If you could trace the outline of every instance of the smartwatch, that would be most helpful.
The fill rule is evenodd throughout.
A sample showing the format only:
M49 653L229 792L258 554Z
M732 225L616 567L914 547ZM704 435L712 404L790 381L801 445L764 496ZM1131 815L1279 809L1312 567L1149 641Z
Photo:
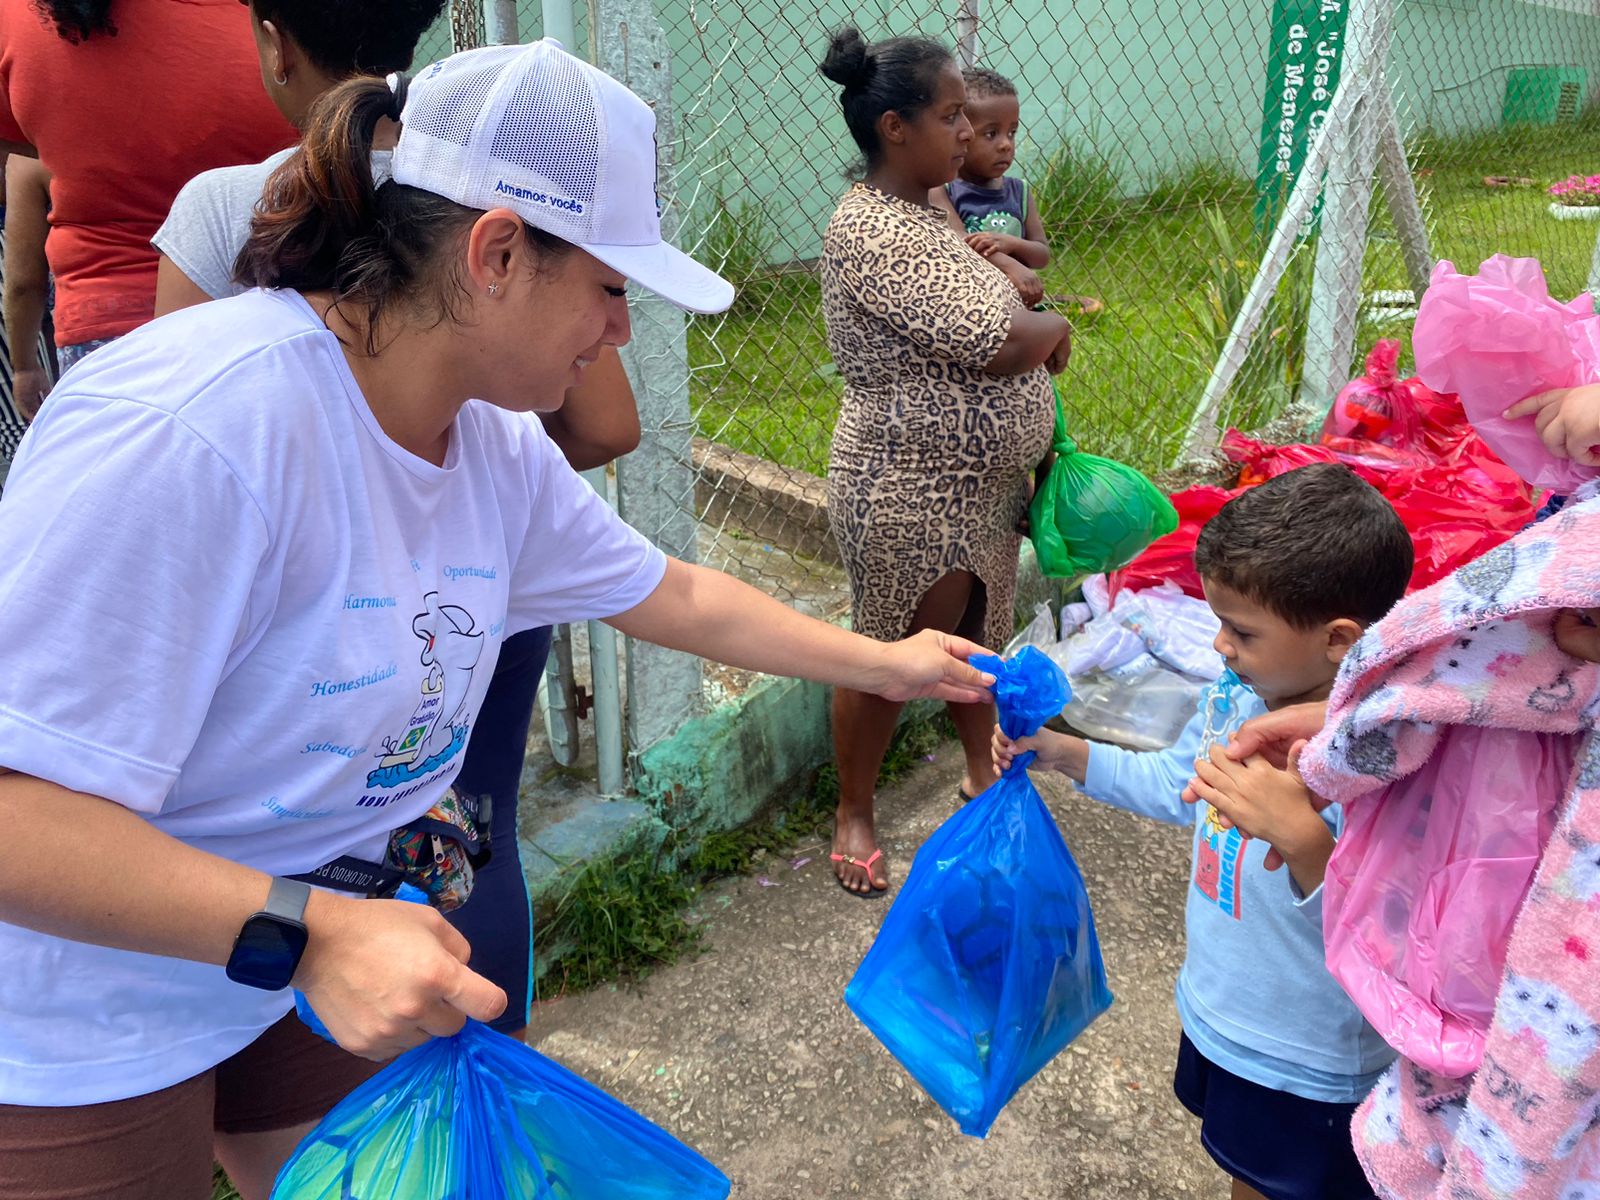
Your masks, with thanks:
M303 915L311 893L311 887L303 882L282 878L273 878L265 907L248 918L240 929L225 968L227 977L237 983L264 990L275 991L289 987L309 939Z

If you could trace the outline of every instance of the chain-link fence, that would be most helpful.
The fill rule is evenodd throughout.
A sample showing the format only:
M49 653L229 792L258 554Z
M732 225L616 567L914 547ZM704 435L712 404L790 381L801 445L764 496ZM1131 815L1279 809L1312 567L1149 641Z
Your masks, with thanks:
M815 504L844 387L826 351L816 262L823 230L856 158L832 86L816 70L831 29L853 22L871 39L914 32L937 37L1016 82L1023 119L1015 173L1029 180L1054 252L1043 278L1049 302L1073 318L1076 350L1062 386L1072 431L1084 448L1158 472L1209 448L1228 424L1255 429L1300 402L1306 413L1325 403L1378 335L1407 337L1417 281L1435 257L1473 265L1495 251L1539 257L1558 294L1599 286L1595 215L1585 188L1550 196L1551 184L1600 172L1600 3L1595 0L1223 0L1186 6L1152 0L1087 0L1068 6L1041 0L655 0L654 16L664 31L672 80L662 192L677 217L680 244L740 285L733 310L687 323L688 400L646 438L691 421L693 442L671 494L698 525L700 557L820 611L840 608L844 596ZM543 34L547 7L487 0L489 37ZM578 0L570 20L580 51L599 61L590 31L605 0ZM1327 178L1314 214L1272 243L1276 220L1300 199L1309 207L1322 166Z
M1269 230L1261 196L1284 178L1275 170L1285 109L1295 108L1291 164L1303 161L1311 114L1326 113L1354 42L1357 0L1228 0L1196 7L1122 0L1059 6L1040 0L872 0L855 5L744 0L658 0L655 10L672 48L674 177L682 244L741 285L733 311L689 324L690 407L700 439L779 465L822 476L843 387L826 351L815 262L823 229L855 159L832 86L815 69L831 28L853 21L871 38L916 31L940 38L1017 82L1023 114L1017 173L1030 181L1054 249L1046 290L1076 321L1075 359L1062 384L1076 432L1086 447L1159 471L1182 453L1184 433L1260 260ZM1568 176L1600 172L1594 99L1600 86L1600 7L1591 0L1398 0L1385 73L1436 256L1472 263L1497 250L1540 256L1556 289L1570 294L1587 285L1597 226L1552 217L1546 187ZM1300 244L1219 417L1252 427L1283 410L1300 386L1316 256ZM1392 219L1379 194L1366 247L1358 349L1380 330L1404 334L1409 284ZM698 473L750 470L750 463L697 447ZM543 32L543 9L526 3L515 8L519 37ZM1349 168L1350 139L1332 149L1334 172ZM578 3L574 26L587 39L588 9Z

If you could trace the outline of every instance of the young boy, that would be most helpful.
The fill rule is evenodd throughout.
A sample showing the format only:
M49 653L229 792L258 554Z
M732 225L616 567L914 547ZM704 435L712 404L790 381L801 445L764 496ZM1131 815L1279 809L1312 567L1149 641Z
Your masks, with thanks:
M1006 175L1014 160L1021 111L1015 85L992 70L974 69L963 72L967 93L965 112L974 129L958 179L930 193L930 202L945 213L952 228L964 235L970 247L1000 268L1014 283L1025 306L1041 303L1045 290L1038 274L1051 260L1038 208L1025 181Z
M1183 1031L1173 1086L1181 1102L1202 1120L1201 1143L1232 1179L1234 1200L1351 1200L1372 1197L1351 1146L1350 1116L1393 1056L1324 967L1319 888L1338 826L1337 809L1318 814L1303 788L1274 789L1254 822L1257 839L1223 826L1208 804L1188 805L1181 797L1200 757L1245 720L1287 705L1326 698L1347 650L1403 595L1414 565L1411 540L1392 508L1379 493L1341 465L1324 464L1287 473L1233 499L1202 531L1195 554L1208 602L1222 624L1215 644L1227 667L1173 748L1145 755L1045 730L1014 742L996 729L993 752L998 770L1026 750L1037 751L1037 766L1064 772L1097 800L1160 820L1196 826L1186 912L1187 954L1175 991ZM1262 869L1285 861L1289 878Z

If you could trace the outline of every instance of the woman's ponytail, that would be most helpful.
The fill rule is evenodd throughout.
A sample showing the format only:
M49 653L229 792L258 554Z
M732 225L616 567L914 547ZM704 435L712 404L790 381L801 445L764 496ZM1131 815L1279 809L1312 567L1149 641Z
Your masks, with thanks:
M461 252L471 227L483 214L426 190L393 182L374 183L372 149L376 125L385 117L398 120L406 104L407 80L401 75L391 83L372 77L356 77L327 92L312 108L301 148L273 172L255 209L249 235L236 260L233 278L247 287L287 288L305 292L331 292L335 305L359 308L367 354L377 354L384 316L391 305L402 305L412 326L458 320L467 287ZM571 245L524 222L524 239L532 267L569 252Z
M384 79L360 76L340 84L317 101L310 112L301 147L272 173L252 219L250 233L235 262L235 278L246 286L342 291L341 278L349 269L348 252L354 243L372 237L378 225L377 194L371 163L373 137L379 120L390 115L396 96Z

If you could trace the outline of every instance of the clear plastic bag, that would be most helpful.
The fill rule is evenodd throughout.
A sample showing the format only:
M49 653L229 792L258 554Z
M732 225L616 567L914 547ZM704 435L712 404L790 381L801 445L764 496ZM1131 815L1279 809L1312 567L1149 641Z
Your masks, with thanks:
M1465 1077L1478 1069L1500 986L1511 929L1555 824L1556 809L1567 791L1577 752L1577 737L1471 726L1450 726L1428 760L1417 772L1343 806L1344 826L1327 869L1323 898L1328 967L1374 1027L1397 1052L1428 1070L1450 1077Z
M1152 662L1144 672L1119 676L1096 672L1074 680L1074 695L1061 714L1072 729L1090 739L1114 743L1138 750L1161 750L1173 745L1193 715L1207 684Z
M731 1182L707 1160L602 1091L526 1045L470 1020L456 1037L435 1039L401 1056L339 1103L303 1141L276 1177L272 1200L724 1200Z
M1153 663L1143 639L1124 625L1111 612L1091 618L1076 632L1056 643L1041 650L1073 680L1096 671L1109 672L1144 669Z
M875 940L845 991L847 1005L968 1135L985 1136L1006 1101L1112 1003L1084 881L1054 822L1025 772L1034 755L1021 755L1000 781L954 814L921 848ZM1071 692L1065 676L1034 648L1026 648L1010 663L980 655L972 663L995 674L1000 724L1013 738L1033 733L1066 702Z
M1017 653L1023 647L1028 645L1044 648L1054 644L1057 640L1057 630L1055 618L1049 602L1041 602L1036 605L1033 620L1013 638L1004 651L1004 656L1009 658Z
M1189 596L1169 580L1157 586L1136 592L1124 591L1118 595L1112 611L1117 621L1142 639L1153 656L1182 673L1208 681L1220 675L1226 664L1213 646L1221 624L1206 602Z

